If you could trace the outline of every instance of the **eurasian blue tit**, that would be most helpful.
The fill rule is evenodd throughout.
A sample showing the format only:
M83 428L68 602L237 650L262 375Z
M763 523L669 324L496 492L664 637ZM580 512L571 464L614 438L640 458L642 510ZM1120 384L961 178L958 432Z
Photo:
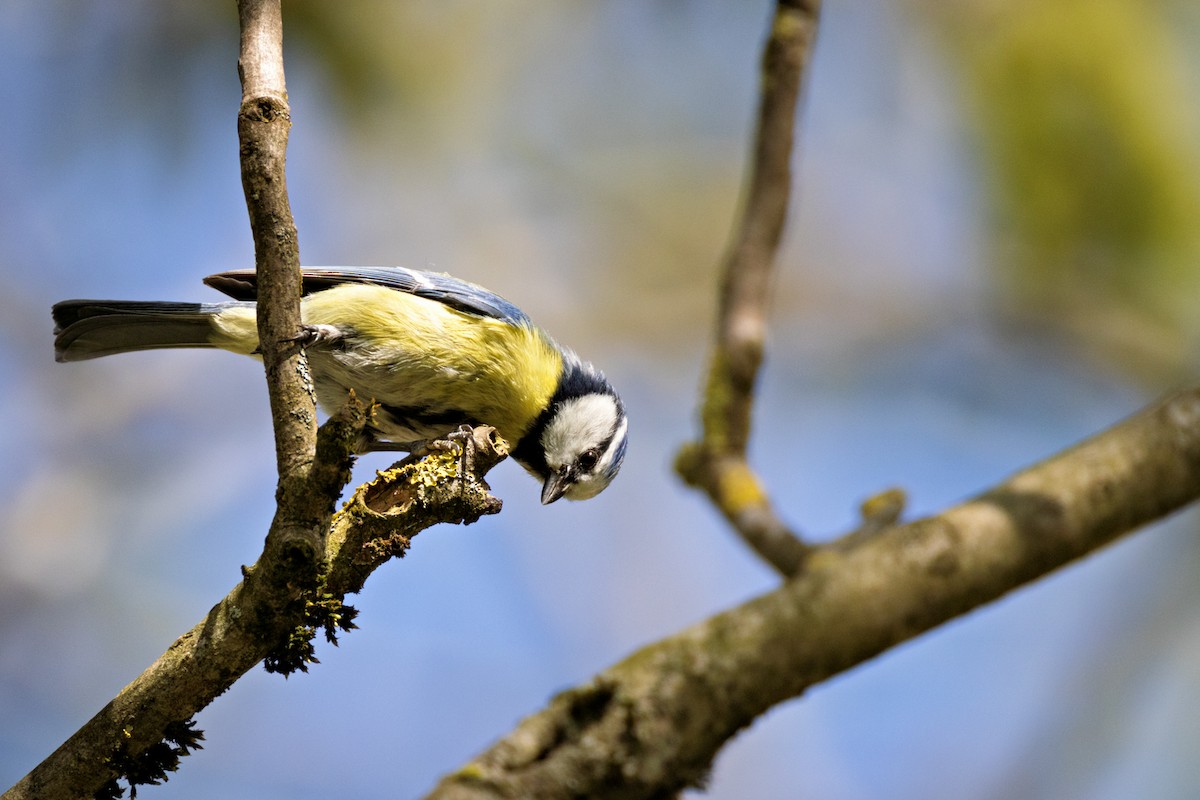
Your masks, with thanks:
M541 502L591 498L608 486L622 465L627 443L627 420L622 402L602 373L556 342L514 305L484 288L447 275L400 268L340 267L304 269L301 309L308 359L318 402L327 410L339 409L349 389L379 405L359 451L408 449L413 441L441 437L463 425L489 424L512 445L512 456L543 484ZM258 349L255 272L249 270L218 273L204 282L235 299L218 303L69 300L54 305L56 361L77 361L118 353L159 348L212 347L252 356Z

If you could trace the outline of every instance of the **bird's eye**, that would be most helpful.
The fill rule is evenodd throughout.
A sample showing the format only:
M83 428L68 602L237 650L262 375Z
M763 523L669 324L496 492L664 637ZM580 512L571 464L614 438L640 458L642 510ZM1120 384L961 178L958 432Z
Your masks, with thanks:
M579 456L578 465L581 471L586 472L590 472L597 464L600 456L599 451L593 448L584 452Z

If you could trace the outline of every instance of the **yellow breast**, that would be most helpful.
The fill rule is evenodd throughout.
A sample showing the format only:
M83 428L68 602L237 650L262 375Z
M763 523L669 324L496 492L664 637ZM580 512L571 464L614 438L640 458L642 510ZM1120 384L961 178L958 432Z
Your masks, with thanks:
M309 348L309 359L319 399L328 411L339 406L348 389L384 405L433 412L460 411L473 420L495 426L510 443L518 442L554 394L562 367L562 354L541 330L460 312L443 304L389 288L366 284L344 284L309 295L301 303L305 323L331 325L349 334L341 342ZM246 354L257 346L252 309L231 309L221 315L213 342L218 346Z

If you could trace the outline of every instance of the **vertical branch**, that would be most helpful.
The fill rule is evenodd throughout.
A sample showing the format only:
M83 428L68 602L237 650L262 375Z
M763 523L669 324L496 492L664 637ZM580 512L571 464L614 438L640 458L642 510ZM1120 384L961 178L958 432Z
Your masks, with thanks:
M744 203L723 262L715 343L701 407L702 439L682 449L676 467L687 482L703 489L738 532L756 552L785 576L799 570L808 549L778 518L763 487L746 460L756 382L764 351L768 303L775 258L789 207L794 126L799 93L816 32L820 0L779 0L763 55L761 93L754 148Z
M257 566L246 571L246 579L104 708L3 796L4 800L36 800L67 797L119 796L118 777L132 785L161 782L202 737L188 720L287 638L304 620L304 593L317 584L333 504L349 475L345 460L355 430L325 449L325 457L314 466L316 444L315 407L303 354L292 342L300 326L300 276L297 237L286 192L284 165L290 119L283 74L280 0L238 0L242 28L239 67L243 88L238 124L243 182L254 240L259 278L258 328L275 426L279 475L278 508ZM357 430L361 430L361 408L357 408Z
M253 600L274 608L300 590L314 586L324 555L325 539L336 496L310 487L316 446L316 408L306 357L294 341L300 329L301 274L297 234L288 199L285 170L287 145L291 121L284 74L281 0L237 0L241 30L238 69L243 89L238 121L242 179L255 248L257 279L257 325L274 427L278 475L277 506L257 574L248 582Z
M290 119L283 65L281 0L238 0L241 31L238 68L243 92L238 121L242 179L254 242L258 280L258 329L276 437L277 466L281 482L304 473L312 459L315 445L315 401L307 381L304 354L292 341L300 327L301 278L297 234L287 194L285 166Z
M756 379L763 355L769 297L775 258L789 207L794 124L802 76L815 32L818 2L780 2L763 55L761 96L754 150L744 208L723 263L717 329L717 360L712 364L703 417L705 439L711 448L734 454L743 455L747 448Z

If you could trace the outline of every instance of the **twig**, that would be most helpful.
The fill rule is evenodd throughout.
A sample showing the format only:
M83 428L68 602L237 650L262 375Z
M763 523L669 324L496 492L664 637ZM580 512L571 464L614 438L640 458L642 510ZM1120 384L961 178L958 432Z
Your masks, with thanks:
M238 67L243 89L238 119L242 180L255 247L259 347L263 360L275 434L278 475L277 506L256 571L248 575L242 600L251 605L244 612L256 615L278 614L300 595L314 588L322 565L329 522L341 486L321 492L312 479L316 446L316 407L305 354L293 341L300 328L301 273L297 236L286 189L286 152L290 123L283 63L281 0L238 0L241 34ZM317 465L317 471L328 472L327 465Z
M703 489L726 518L757 553L786 577L799 571L809 548L780 520L746 457L756 380L763 356L768 302L775 256L786 220L791 184L791 162L798 97L815 37L821 0L779 0L762 61L762 86L754 151L743 209L724 260L720 291L716 339L702 402L702 440L680 450L676 469L688 483Z
M565 692L455 774L446 777L430 796L439 800L482 800L489 798L621 797L625 799L669 797L702 781L722 744L768 709L927 630L993 600L1200 498L1200 388L1171 397L1073 448L1018 473L1000 485L939 515L882 531L849 551L822 550L801 574L774 591L643 649L583 686Z

